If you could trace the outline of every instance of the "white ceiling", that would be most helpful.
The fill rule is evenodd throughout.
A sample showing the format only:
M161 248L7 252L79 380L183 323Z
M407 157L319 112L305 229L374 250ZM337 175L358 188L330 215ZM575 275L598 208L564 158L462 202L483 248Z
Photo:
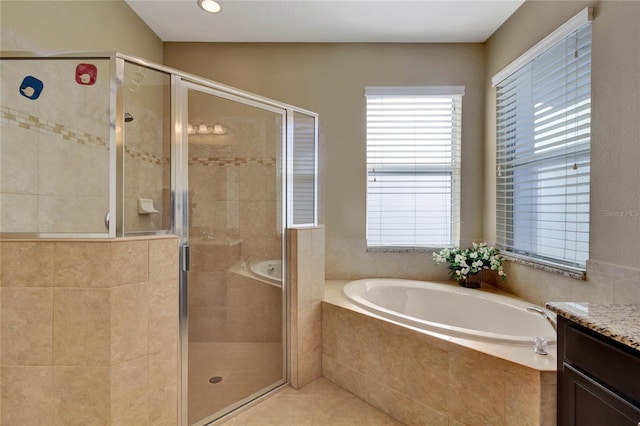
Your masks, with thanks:
M219 0L222 10L216 14L209 14L202 11L197 4L197 0L125 0L134 11L163 41L218 42L484 42L525 0L379 0L375 1L355 0Z

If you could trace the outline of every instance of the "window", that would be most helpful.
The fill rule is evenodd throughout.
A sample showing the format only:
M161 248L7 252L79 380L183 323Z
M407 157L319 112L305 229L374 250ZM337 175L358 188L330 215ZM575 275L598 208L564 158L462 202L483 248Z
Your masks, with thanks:
M497 96L497 243L505 251L559 266L584 270L588 256L589 234L590 149L590 121L591 101L590 80L591 58L591 38L590 11L586 10L533 48L533 53L524 53L530 60L517 59L518 66L499 73L494 79ZM540 52L540 45L547 46Z
M459 237L460 151L461 107L465 87L366 87L367 189L367 247L439 247L456 245Z

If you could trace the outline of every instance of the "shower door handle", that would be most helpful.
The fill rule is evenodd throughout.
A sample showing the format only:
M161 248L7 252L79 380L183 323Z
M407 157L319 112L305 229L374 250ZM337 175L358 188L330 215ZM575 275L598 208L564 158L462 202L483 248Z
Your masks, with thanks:
M190 246L187 244L182 247L182 260L183 260L182 264L182 268L184 272L189 272L190 270Z

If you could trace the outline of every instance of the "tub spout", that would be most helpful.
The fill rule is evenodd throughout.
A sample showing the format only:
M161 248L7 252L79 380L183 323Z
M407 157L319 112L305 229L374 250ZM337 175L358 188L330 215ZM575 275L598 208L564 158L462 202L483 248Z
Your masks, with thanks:
M539 313L542 316L551 324L553 328L557 335L557 325L556 321L549 316L545 311L535 306L529 306L528 308L527 306L527 311Z

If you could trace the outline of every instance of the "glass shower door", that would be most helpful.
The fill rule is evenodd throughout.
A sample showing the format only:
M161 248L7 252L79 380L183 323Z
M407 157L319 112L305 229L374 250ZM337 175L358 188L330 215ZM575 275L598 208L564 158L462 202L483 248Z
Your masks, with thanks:
M188 321L188 340L183 335L183 345L187 345L187 371L182 373L187 382L188 424L205 424L286 382L284 321L286 308L283 281L283 190L281 166L285 112L274 107L186 82L186 112L181 116L187 131L188 146L183 164L188 163L188 197L184 207L189 213L182 240L190 246L190 270L182 286Z

